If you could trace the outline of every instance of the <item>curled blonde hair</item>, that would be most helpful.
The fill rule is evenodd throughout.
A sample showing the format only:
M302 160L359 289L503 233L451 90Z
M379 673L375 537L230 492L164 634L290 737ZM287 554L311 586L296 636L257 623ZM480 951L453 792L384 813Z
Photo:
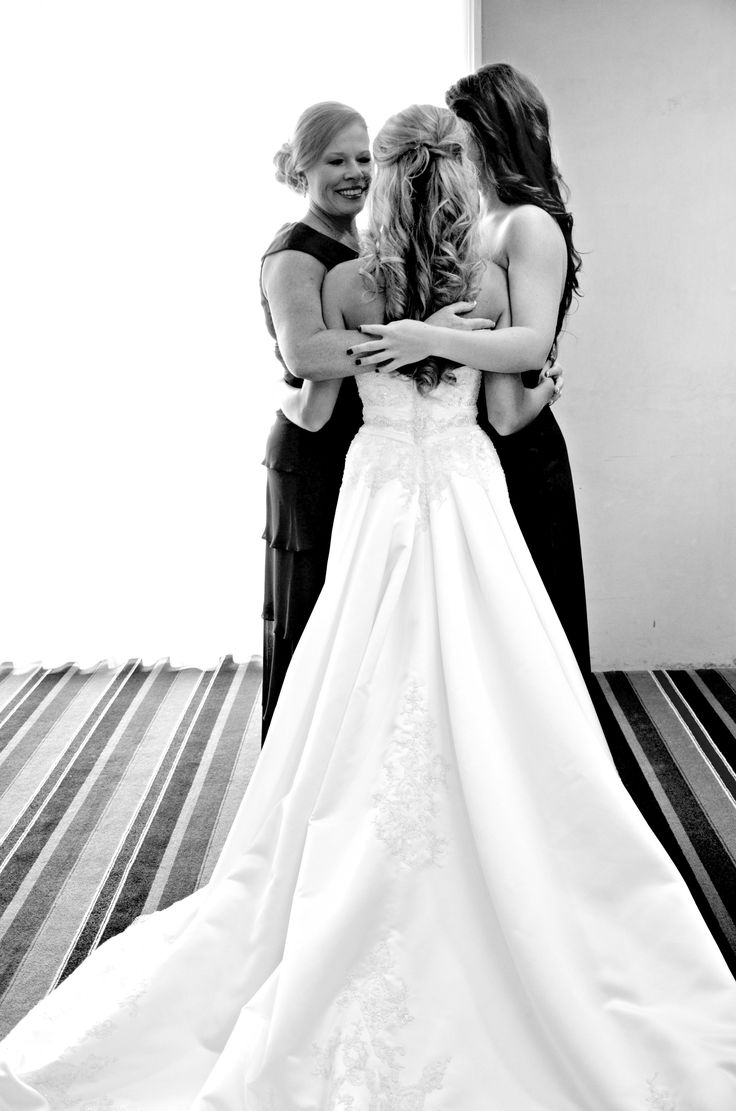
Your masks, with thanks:
M422 320L440 307L473 297L478 288L482 266L479 254L477 226L479 206L477 179L474 168L467 156L462 125L450 110L430 105L414 105L390 118L378 133L373 150L376 172L369 204L368 226L362 251L361 274L368 291L384 295L387 322L408 317ZM454 380L453 364L433 358L402 369L401 373L412 375L421 393L434 389L442 379Z

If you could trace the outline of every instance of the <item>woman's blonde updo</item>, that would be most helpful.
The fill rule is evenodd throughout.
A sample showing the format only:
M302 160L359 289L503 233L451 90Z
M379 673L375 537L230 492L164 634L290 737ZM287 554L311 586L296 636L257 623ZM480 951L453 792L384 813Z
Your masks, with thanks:
M282 145L275 155L273 161L276 168L276 179L300 194L307 194L306 173L319 159L338 132L356 122L366 128L365 120L357 111L339 102L326 101L317 103L307 108L298 119L292 139Z
M376 171L370 205L361 272L369 290L384 294L386 321L404 318L424 319L439 307L474 297L482 271L477 238L479 201L476 173L466 153L463 126L450 110L430 105L415 105L390 118L376 137L373 149ZM443 378L453 379L451 365L435 358L400 371L413 376L421 393L433 389Z

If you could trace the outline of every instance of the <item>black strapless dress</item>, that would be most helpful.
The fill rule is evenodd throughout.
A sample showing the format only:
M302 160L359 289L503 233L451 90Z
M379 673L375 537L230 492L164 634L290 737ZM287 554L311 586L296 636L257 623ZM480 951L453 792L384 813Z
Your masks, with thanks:
M479 400L479 424L492 440L502 463L514 512L528 547L567 636L586 681L590 678L590 654L584 578L579 529L572 476L564 436L549 407L545 407L535 420L523 429L509 436L500 436L488 420L484 390L481 389ZM537 371L523 377L527 385L536 385Z
M264 627L263 656L263 735L264 740L289 663L324 583L331 533L347 450L362 421L362 408L354 378L344 379L332 417L320 432L307 432L291 422L279 409L267 441L264 463L267 469L266 549L263 615ZM342 262L358 257L355 251L298 221L281 229L262 258L284 250L302 251L318 259L327 271ZM268 301L260 290L268 331L276 339ZM276 354L284 367L285 382L301 388L302 380L294 377L286 368L276 343Z

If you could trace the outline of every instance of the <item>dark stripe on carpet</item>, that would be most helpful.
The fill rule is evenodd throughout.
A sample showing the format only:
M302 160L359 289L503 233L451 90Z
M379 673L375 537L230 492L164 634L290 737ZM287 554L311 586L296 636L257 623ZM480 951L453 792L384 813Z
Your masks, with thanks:
M78 698L82 689L89 681L90 676L77 672L68 679L61 691L48 699L34 725L17 744L10 748L2 767L2 781L11 784L37 750L46 743L49 734L70 705ZM32 800L0 844L0 869L2 863L22 837L38 811L54 789L64 771L80 744L84 729L79 729L77 738L72 738L70 745L59 757L58 763L52 767L50 778L42 782Z
M161 817L157 810L170 775L192 726L210 681L210 675L205 673L201 677L185 708L184 713L165 751L148 790L132 820L122 845L114 857L103 884L82 926L58 980L64 979L88 954L98 944L115 906L119 903L121 890L138 855L141 844L152 823L158 822ZM145 901L143 897L135 904L139 914ZM150 882L142 888L146 891L150 886Z
M261 670L251 664L227 720L181 843L159 905L163 908L191 893L198 887L204 863L215 825L229 785L235 761L243 740L240 724L247 708L253 705L260 690Z
M0 752L2 752L18 731L61 682L72 666L68 665L63 668L32 676L10 701L3 711L3 723L0 727Z
M90 727L79 731L75 739L19 818L3 842L3 848L8 847L9 853L3 852L3 862L0 866L0 914L4 911L24 878L63 818L70 804L84 784L90 772L146 678L141 668L131 663L116 677L102 704L91 714ZM53 805L46 805L53 798Z
M687 672L678 670L667 672L654 672L663 684L670 683L669 691L672 696L672 686L678 691L679 699L675 700L678 709L699 741L730 792L736 796L736 774L734 774L734 761L736 757L736 738L699 688L692 676Z
M26 899L3 940L3 956L0 960L0 994L16 971L11 956L20 944L26 944L36 937L57 897L67 874L94 830L102 813L130 763L143 731L157 709L159 699L153 688L105 761L104 774L92 788L59 840L50 858L43 867L32 891ZM91 774L104 748L146 679L144 670L137 666L112 708L92 734L93 742L84 747L59 787L60 802L63 808L59 812L49 807L42 811L31 832L10 860L3 877L3 900L9 899L11 891L16 891L25 874L38 857Z
M732 921L736 920L736 869L733 856L723 845L666 746L657 728L625 674L621 672L606 672L605 678L632 727L650 765L674 809L691 844L717 891ZM728 936L724 934L717 914L713 910L671 829L662 837L661 809L652 807L651 790L637 798L637 790L627 783L633 797L659 837L690 888L702 913L732 970L736 975L736 953Z
M9 750L2 766L2 778L4 783L10 784L39 746L44 744L48 734L78 694L81 687L88 681L88 677L73 669L69 677L57 694L47 699L32 728L27 730L25 736L14 745L8 744L5 751ZM0 844L0 860L3 856L3 846Z
M235 674L235 666L226 660L212 678L209 690L192 721L180 754L156 810L156 822L150 825L135 855L134 863L116 897L107 923L101 937L101 942L114 935L131 923L143 907L189 792L216 720Z

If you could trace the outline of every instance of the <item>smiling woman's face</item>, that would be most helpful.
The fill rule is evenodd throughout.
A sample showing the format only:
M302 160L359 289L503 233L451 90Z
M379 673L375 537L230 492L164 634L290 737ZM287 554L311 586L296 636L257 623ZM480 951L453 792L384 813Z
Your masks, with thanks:
M311 202L321 210L331 215L346 217L354 217L363 209L370 183L372 165L368 133L362 124L355 122L336 133L316 163L306 172L307 190Z

